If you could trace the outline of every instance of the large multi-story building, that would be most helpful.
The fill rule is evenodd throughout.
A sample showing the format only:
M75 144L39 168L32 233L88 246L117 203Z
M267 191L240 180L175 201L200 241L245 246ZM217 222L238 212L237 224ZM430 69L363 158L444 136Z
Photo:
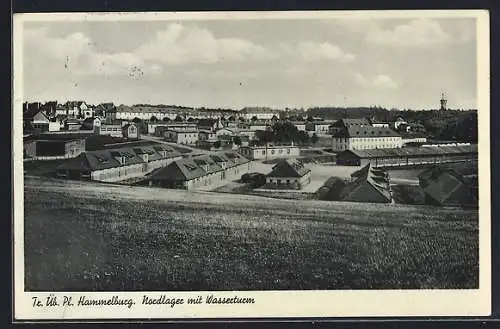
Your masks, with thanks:
M402 147L402 137L394 131L388 128L383 128L368 126L350 126L333 134L332 139L332 148L334 151L355 150L379 149L388 148L398 148Z

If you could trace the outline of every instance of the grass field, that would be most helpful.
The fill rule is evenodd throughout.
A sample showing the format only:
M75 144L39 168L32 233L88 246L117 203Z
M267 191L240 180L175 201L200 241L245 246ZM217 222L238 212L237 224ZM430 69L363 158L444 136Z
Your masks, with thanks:
M25 286L30 291L149 290L226 290L347 289L478 288L478 212L471 210L419 206L340 203L312 200L279 200L254 196L203 192L199 193L138 187L118 186L25 177Z

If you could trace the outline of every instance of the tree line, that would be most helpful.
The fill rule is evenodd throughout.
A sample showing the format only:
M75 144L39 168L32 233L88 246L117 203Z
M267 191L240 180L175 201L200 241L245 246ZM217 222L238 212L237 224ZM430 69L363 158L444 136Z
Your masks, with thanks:
M288 144L293 143L297 145L309 145L310 143L314 144L318 141L318 137L315 133L311 136L306 132L298 129L295 125L290 122L286 121L276 122L272 125L271 130L256 131L255 135L255 139L252 143L252 145L257 145L262 146L268 143L277 143Z

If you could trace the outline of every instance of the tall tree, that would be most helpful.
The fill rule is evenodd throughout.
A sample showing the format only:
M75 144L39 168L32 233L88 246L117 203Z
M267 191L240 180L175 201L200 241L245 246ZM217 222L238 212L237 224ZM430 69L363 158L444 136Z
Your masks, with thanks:
M318 137L316 133L312 133L314 134L312 135L310 140L312 144L316 144L317 143L319 138Z
M259 145L264 145L267 143L274 142L276 139L276 137L272 130L270 131L259 130L255 132L255 138L257 141Z

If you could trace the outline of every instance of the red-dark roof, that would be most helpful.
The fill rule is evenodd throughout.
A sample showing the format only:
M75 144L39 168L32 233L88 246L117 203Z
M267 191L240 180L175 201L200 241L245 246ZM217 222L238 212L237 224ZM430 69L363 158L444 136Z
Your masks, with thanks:
M423 172L419 176L419 182L427 196L431 198L440 204L444 204L454 193L460 190L465 195L459 196L462 198L473 198L471 193L472 189L468 180L464 179L464 177L455 171L453 169L439 166L434 166ZM465 190L460 188L466 186Z
M186 181L203 176L207 173L199 166L195 162L188 158L183 158L185 159L178 160L171 163L166 167L159 170L149 177L149 179L154 180L181 181Z
M400 135L391 129L383 127L361 126L352 125L345 128L333 134L333 137L350 138L370 138L391 137L400 137Z
M272 171L267 175L270 177L301 177L305 175L311 171L309 168L305 167L301 161L297 160L282 160L276 164L272 169Z
M222 163L226 163L226 168L249 162L249 160L235 152L225 151L227 152L219 152L212 155L203 155L187 158L185 158L175 161L169 165L154 172L148 179L153 180L187 181L204 176L208 174L224 170Z
M168 149L161 146L139 146L135 147L127 147L89 151L83 153L76 158L62 164L57 169L89 170L94 171L142 163L144 162L140 155L146 153L148 154L151 161L181 156L180 153L172 149ZM119 157L125 159L124 163L120 163ZM159 153L164 150L167 151L166 155Z
M379 194L388 202L392 201L389 179L387 173L383 170L374 168L369 164L350 175L353 179L353 181L345 186L340 193L340 200L352 199L356 200L358 198L363 201L365 196L357 195L357 193L361 193L363 185L368 185L372 187L372 190Z
M333 127L342 127L346 128L352 126L371 126L369 120L365 118L343 118L345 119L340 119L331 125Z
M338 154L338 157L350 152L360 158L387 158L394 157L417 156L449 155L458 154L477 154L477 144L470 144L472 145L444 146L416 147L394 148L373 149L361 150L346 150Z

